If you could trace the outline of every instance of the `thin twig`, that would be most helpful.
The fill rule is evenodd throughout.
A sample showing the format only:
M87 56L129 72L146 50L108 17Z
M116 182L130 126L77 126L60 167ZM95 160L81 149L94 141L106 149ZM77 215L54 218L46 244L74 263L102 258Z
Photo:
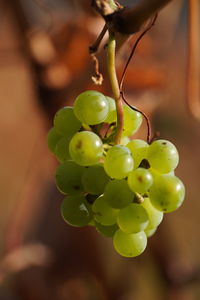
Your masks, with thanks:
M106 24L105 24L102 30L97 39L94 43L93 45L89 46L89 50L90 54L96 53L97 52L101 42L108 29Z
M157 12L154 17L151 21L150 23L144 31L140 34L135 43L130 54L126 64L123 71L120 81L119 85L120 87L121 92L122 90L122 88L123 84L126 71L131 60L139 43L143 37L154 25L158 15Z
M133 110L137 112L141 113L141 114L145 119L147 126L147 143L150 144L151 140L151 125L149 119L145 113L129 104L125 98L123 91L120 91L120 94L124 102Z

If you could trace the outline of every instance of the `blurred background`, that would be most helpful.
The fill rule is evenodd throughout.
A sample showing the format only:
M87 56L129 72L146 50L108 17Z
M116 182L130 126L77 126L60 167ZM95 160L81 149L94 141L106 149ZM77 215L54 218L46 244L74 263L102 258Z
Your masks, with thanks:
M95 87L91 79L95 69L87 49L95 40L102 28L104 21L91 9L89 0L0 0L0 132L1 141L0 154L0 190L1 194L0 209L0 300L163 300L200 300L200 217L199 185L200 175L200 127L189 111L186 94L188 45L188 10L187 1L177 0L172 2L160 12L156 24L140 43L126 74L124 85L124 91L129 102L145 112L151 120L154 132L159 132L161 138L171 140L177 147L180 154L180 162L176 173L186 185L186 198L184 204L178 211L166 215L156 234L149 241L149 245L142 256L132 259L122 258L114 251L111 239L103 238L91 227L76 229L65 224L60 215L60 206L63 196L55 189L54 174L57 163L47 148L46 137L56 110L65 105L71 105L78 94L87 89L97 89L112 97L105 66L104 49L99 53L100 67L104 77L103 85ZM123 46L118 55L117 66L120 75L136 38L135 36ZM134 137L146 138L146 127L144 122L143 127ZM200 67L199 59L195 64Z

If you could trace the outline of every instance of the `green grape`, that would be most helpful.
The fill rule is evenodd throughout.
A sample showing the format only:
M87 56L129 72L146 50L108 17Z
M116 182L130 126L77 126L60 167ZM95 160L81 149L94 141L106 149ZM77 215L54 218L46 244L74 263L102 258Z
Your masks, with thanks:
M127 105L123 105L124 117L124 123L123 136L130 136L137 132L137 131L140 127L142 123L142 117L141 113L138 112L132 109L128 106Z
M160 172L161 173L168 173L172 171L177 167L179 160L179 156L176 147L170 142L166 140L159 140L155 141L150 145L148 149L147 158L152 168Z
M128 186L127 182L124 178L123 180L113 180L108 183L105 189L104 195L106 200L111 207L114 208L119 209L124 207L131 203L134 199L135 195L130 189Z
M150 189L149 197L152 204L155 208L166 213L171 212L179 208L181 205L184 199L185 193L185 189L183 184L181 180L175 176L169 175L161 175L159 178L158 176L154 182L154 183Z
M93 204L92 208L94 215L94 219L99 223L106 226L112 225L116 223L117 221L118 210L116 209L114 209L108 205L107 201L106 201L104 196L101 196L97 198Z
M130 149L134 160L134 168L137 168L140 164L143 159L146 159L147 154L147 150L149 146L145 141L138 139L134 139L136 140L131 140L126 146Z
M81 124L79 120L75 117L74 112L72 107L68 106L62 108L55 114L54 121L54 125L56 130L62 135L67 137L70 136L74 135L81 127Z
M82 184L81 180L84 170L84 168L78 165L72 161L67 161L58 166L58 167L55 174L55 178L57 187L62 193L67 194L76 194L81 192L84 190Z
M104 169L102 165L96 165L86 168L85 170L82 177L82 183L84 187L84 190L89 193L94 195L98 195L103 194L104 190L106 185L109 181L110 180Z
M152 229L156 227L162 222L163 218L163 212L162 212L158 210L153 206L148 198L144 198L144 201L140 204L143 206L146 211L148 215L149 221L149 223L146 229Z
M73 226L82 227L87 225L91 222L92 218L92 213L90 205L87 202L84 196L79 194L78 195L74 195L66 197L63 201L61 207L61 213L64 220L69 224Z
M114 146L108 150L107 155L105 159L104 166L106 173L112 178L121 179L125 178L128 174L128 173L132 171L134 164L132 156L130 151L127 147L119 145Z
M130 138L126 137L128 136L123 136L121 139L120 144L124 146L125 146L130 142Z
M60 139L57 143L55 149L55 155L59 162L63 162L72 158L70 158L69 149L69 145L71 138L72 137L64 137Z
M103 145L101 140L95 133L88 131L83 131L75 134L71 140L69 146L69 151L70 155L74 161L78 164L82 166L89 166L98 163L103 154Z
M106 98L108 102L109 107L109 111L107 116L105 120L103 121L110 124L116 122L117 120L116 107L115 100L107 96L106 97Z
M147 245L147 239L146 234L142 231L137 233L129 234L125 233L119 229L119 230L116 231L114 235L113 242L115 250L122 256L127 257L135 257L140 255L145 249Z
M49 130L47 137L47 142L49 150L53 153L55 152L55 149L58 142L62 137L63 136L59 134L61 133L57 133L59 132L53 127Z
M147 226L149 222L148 215L146 211L140 204L132 203L126 207L120 210L118 214L117 221L118 224L120 229L124 232L127 233L136 233L144 230Z
M148 190L153 183L153 177L149 171L143 168L138 168L129 173L128 178L128 184L131 190L138 193L143 194L148 191Z
M105 226L97 222L95 222L96 230L101 234L106 237L113 237L113 236L118 229L118 228L117 224L116 224L109 226Z
M107 98L101 93L96 91L92 91L90 90L82 93L77 97L74 103L74 112L76 116L82 123L90 125L93 125L101 123L106 119L109 111L109 106Z
M157 227L150 229L147 227L144 231L148 239L149 238L152 236L153 236L157 229Z

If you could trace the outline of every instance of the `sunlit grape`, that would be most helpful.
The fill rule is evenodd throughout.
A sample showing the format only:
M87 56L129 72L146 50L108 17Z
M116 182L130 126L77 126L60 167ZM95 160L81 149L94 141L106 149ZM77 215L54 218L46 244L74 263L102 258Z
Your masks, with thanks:
M134 164L133 158L132 158L130 150L127 147L119 145L114 146L108 150L107 155L105 159L104 166L106 173L112 178L121 179L126 177L130 171L132 171Z
M121 255L125 257L135 257L141 254L145 249L147 245L147 239L146 235L143 231L136 233L129 234L125 233L119 229L119 230L116 231L113 238L113 242L115 250Z
M148 225L146 229L151 229L156 227L162 222L163 218L163 212L162 212L158 210L153 206L148 198L144 198L144 200L141 204L145 209L148 215L149 221Z
M131 151L134 161L134 168L137 168L140 164L143 159L146 159L147 155L147 150L149 146L148 143L142 140L138 139L133 139L135 140L132 140L126 145Z
M157 209L166 213L171 212L175 210L180 207L183 202L185 194L185 189L183 184L181 180L175 176L167 175L161 175L159 178L158 176L154 182L154 183L150 189L150 195L149 193L150 200L153 206Z
M147 158L149 162L151 167L161 173L168 173L174 170L178 164L179 160L179 156L176 147L170 142L166 140L159 140L155 141L150 145L148 149Z
M142 117L141 113L138 112L130 108L129 106L125 105L123 106L124 116L124 125L123 136L130 136L137 132L137 131L140 127L142 123Z
M80 94L76 99L74 103L74 112L76 116L82 123L92 125L98 124L102 122L107 118L109 111L109 106L107 98L101 93L96 91L89 90Z
M106 96L106 98L108 102L109 108L108 115L104 121L105 122L110 124L111 123L116 122L117 119L116 108L115 100L110 97Z
M117 221L118 210L114 209L110 206L109 206L107 201L106 201L104 196L99 196L95 201L92 206L92 208L94 215L94 219L99 223L106 226L115 224Z
M148 191L153 182L153 178L150 172L147 170L143 168L137 168L128 174L128 184L131 190L138 193L143 194Z
M117 219L117 222L121 230L126 233L136 233L144 230L147 226L149 222L148 215L146 211L140 204L132 203L127 206L119 211Z
M101 140L95 133L88 131L83 131L75 134L71 140L69 146L69 151L70 155L75 162L80 165L85 166L89 166L98 163L103 154L103 145Z

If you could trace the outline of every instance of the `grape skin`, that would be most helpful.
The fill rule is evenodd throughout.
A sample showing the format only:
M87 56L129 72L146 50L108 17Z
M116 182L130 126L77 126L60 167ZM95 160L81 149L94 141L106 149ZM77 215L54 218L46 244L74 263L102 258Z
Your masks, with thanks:
M111 207L114 208L118 209L122 208L126 206L132 202L135 196L135 195L130 189L128 186L127 182L125 179L119 180L115 179L117 180L113 180L108 183L105 189L104 195L106 200Z
M95 133L88 131L83 131L75 134L71 140L69 146L69 151L70 155L74 161L78 164L82 166L90 166L95 164L98 163L103 154L103 145L101 140Z
M97 222L95 222L95 224L97 232L98 232L104 236L107 237L113 237L113 236L118 229L119 229L117 225L118 224L116 224L109 226L105 226Z
M121 230L126 233L136 233L144 230L147 226L149 222L148 215L146 211L140 204L132 203L131 204L124 208L120 210L117 218L117 222Z
M145 249L147 245L147 239L146 234L142 231L137 233L129 234L125 233L119 229L119 230L116 231L113 238L113 242L115 250L122 256L127 257L135 257L140 255Z
M61 214L64 220L69 224L76 227L82 227L88 225L92 219L92 213L90 205L87 202L84 196L79 194L78 195L74 195L66 197L63 201L61 207Z
M153 178L150 172L147 170L143 168L138 168L129 173L128 178L128 184L131 190L138 193L143 194L148 191L148 190L153 183Z
M116 108L115 100L110 97L106 96L106 98L108 102L109 107L109 111L107 116L105 120L103 121L109 124L113 123L117 121L117 117Z
M55 149L58 142L62 137L62 136L53 126L49 131L47 137L47 142L49 150L53 153L55 153Z
M175 146L170 142L166 140L159 140L155 141L150 145L148 149L147 158L152 168L156 170L161 173L165 174L170 172L174 170L177 166L179 161L179 157L178 152Z
M76 194L81 192L84 191L81 180L84 170L84 168L76 164L76 163L72 161L68 161L59 165L57 169L56 168L55 179L57 187L62 193L67 194Z
M146 159L147 155L147 150L149 146L148 143L142 140L138 139L133 139L135 140L132 140L126 145L131 151L134 161L134 167L135 169L138 168L139 165L143 159Z
M102 225L109 226L115 224L117 221L118 210L111 208L106 201L104 196L101 196L97 198L93 204L92 208L94 215L94 219L99 223Z
M128 106L127 105L123 105L124 117L124 121L123 136L130 136L137 132L140 127L142 123L142 117L141 113L138 112L132 109Z
M159 226L163 219L163 212L160 211L155 208L151 203L149 199L150 198L144 198L144 200L141 204L144 208L146 211L148 215L149 221L149 223L146 229L147 230L153 229L154 228Z
M93 195L100 195L104 193L104 190L106 185L109 181L110 179L107 174L106 174L102 165L96 165L86 168L85 170L82 177L82 183L84 187L85 191Z
M104 162L104 167L107 174L112 178L121 179L125 178L128 174L128 173L132 171L134 164L133 158L132 158L130 150L127 147L119 145L114 146L108 150L107 155Z
M76 132L80 130L81 126L81 124L74 114L74 111L72 107L68 106L61 108L56 114L54 118L54 126L57 131L62 135L68 137L68 136L72 137Z
M96 91L89 90L80 94L76 99L74 103L74 112L76 116L82 123L90 125L94 125L102 123L106 118L108 116L109 110L109 106L107 98L101 93Z
M150 189L149 197L152 204L155 208L166 213L171 212L179 208L182 204L184 199L185 193L185 189L183 184L181 180L175 176L169 175L161 175L159 178L158 176L154 182L154 183Z

